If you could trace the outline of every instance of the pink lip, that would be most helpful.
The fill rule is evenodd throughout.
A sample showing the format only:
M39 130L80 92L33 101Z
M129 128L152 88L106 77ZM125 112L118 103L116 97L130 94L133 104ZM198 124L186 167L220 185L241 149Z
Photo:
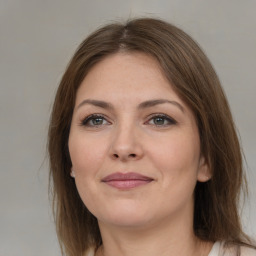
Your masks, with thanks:
M133 188L150 183L153 179L149 177L141 175L141 174L131 172L127 173L123 173L117 172L119 173L114 173L103 178L102 181L103 182L113 187L120 189L128 189Z

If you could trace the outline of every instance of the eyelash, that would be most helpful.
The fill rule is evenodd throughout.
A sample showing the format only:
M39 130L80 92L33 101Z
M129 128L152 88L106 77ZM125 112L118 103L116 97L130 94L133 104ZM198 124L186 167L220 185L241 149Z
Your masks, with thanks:
M177 124L177 121L167 115L158 113L159 114L154 114L150 116L150 119L145 123L149 123L152 120L159 118L163 119L163 120L168 122L168 124L161 124L163 125L155 124L150 124L157 127L164 127ZM94 114L90 115L81 121L80 125L82 126L93 127L99 127L105 125L105 124L96 125L90 124L88 123L91 121L97 119L102 119L108 122L109 125L109 123L106 119L104 115L98 114Z

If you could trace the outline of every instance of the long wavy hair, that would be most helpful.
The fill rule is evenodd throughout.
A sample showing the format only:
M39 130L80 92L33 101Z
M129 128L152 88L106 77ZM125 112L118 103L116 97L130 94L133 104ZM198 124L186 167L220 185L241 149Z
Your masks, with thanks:
M142 52L153 57L158 61L163 72L175 91L188 105L194 113L200 135L201 149L212 173L211 181L204 183L197 183L194 194L194 232L197 237L203 240L210 241L224 240L229 243L234 243L240 245L250 245L250 240L242 231L239 215L239 201L241 188L246 192L246 181L244 175L241 149L229 106L217 76L207 57L194 40L183 31L175 26L160 20L148 18L130 20L125 24L115 23L102 27L92 34L78 47L65 72L58 88L52 112L49 128L48 145L50 168L50 188L53 198L53 207L56 224L57 233L63 254L70 256L81 256L89 247L98 248L102 243L100 232L96 218L90 213L79 197L74 180L70 176L71 162L68 147L68 140L76 93L82 81L93 66L109 55L122 51L130 53L135 52Z

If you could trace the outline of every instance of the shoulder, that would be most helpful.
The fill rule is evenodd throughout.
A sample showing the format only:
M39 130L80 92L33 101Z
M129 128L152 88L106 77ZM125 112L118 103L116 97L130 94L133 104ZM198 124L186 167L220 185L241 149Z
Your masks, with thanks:
M90 248L85 252L84 256L95 256L94 249L92 248Z
M213 247L209 255L207 256L256 256L256 249L255 249L245 246L234 245L228 244L224 242L217 241L213 246Z
M225 244L224 242L222 243L221 244L222 248L223 256L256 256L256 250L250 247L246 246L237 245L233 245Z
M250 248L251 247L242 246L241 249L241 256L256 256L256 249Z

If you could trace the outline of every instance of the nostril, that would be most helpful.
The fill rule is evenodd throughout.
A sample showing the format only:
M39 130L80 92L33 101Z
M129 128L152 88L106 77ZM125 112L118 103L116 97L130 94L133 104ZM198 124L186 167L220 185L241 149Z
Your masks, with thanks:
M118 158L118 155L117 154L113 154L114 157L117 158Z
M129 156L133 158L136 157L136 154L130 154Z

